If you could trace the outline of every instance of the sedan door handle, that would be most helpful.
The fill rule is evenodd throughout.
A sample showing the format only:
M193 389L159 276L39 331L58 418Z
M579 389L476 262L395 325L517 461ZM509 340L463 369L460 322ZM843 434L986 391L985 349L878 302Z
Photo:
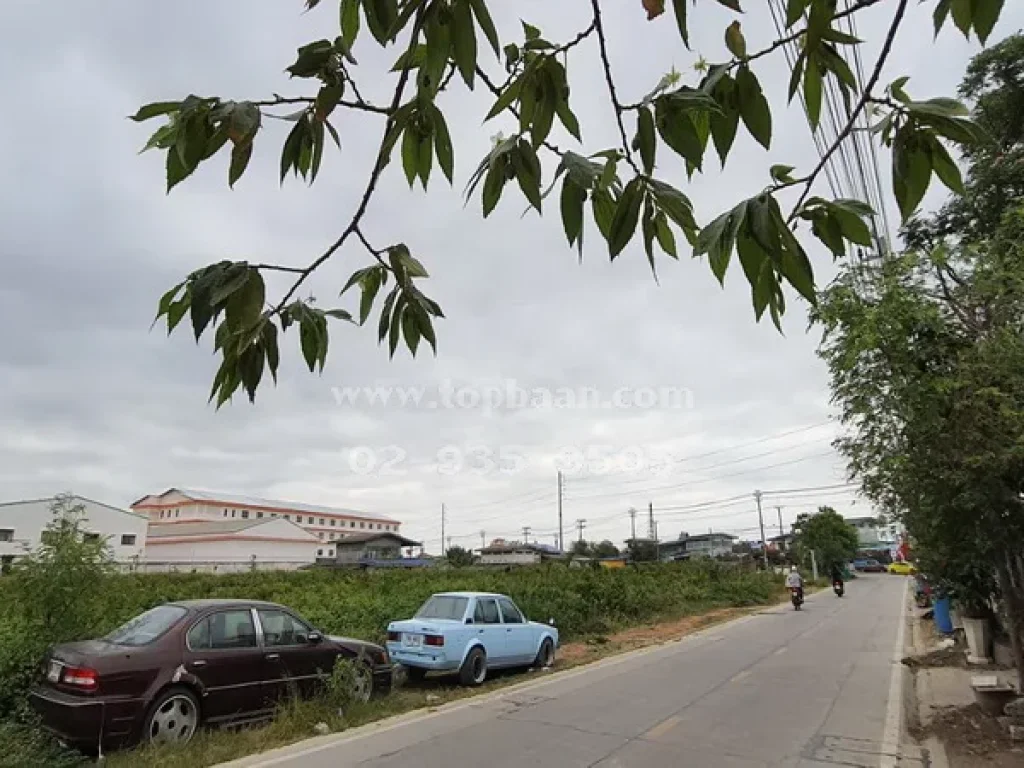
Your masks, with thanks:
M275 661L280 659L280 655L276 653L270 653L264 657L268 660Z
M192 667L200 668L206 666L207 662L204 660L196 660L191 662L190 663Z
M508 632L512 632L512 629L511 628L507 628L506 631Z

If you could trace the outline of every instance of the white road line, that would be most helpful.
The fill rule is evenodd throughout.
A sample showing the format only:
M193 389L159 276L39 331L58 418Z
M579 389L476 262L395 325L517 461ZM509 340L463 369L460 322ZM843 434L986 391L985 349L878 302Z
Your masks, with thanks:
M900 761L899 757L903 714L903 668L902 661L904 654L905 631L906 627L909 583L909 578L904 583L904 588L901 593L901 603L897 636L891 662L891 674L882 743L882 750L884 754L880 763L880 768L896 768Z

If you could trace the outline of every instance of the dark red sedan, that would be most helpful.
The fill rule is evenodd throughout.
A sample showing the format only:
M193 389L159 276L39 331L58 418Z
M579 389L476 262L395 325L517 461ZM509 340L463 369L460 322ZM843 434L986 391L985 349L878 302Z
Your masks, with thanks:
M188 742L200 724L214 725L263 719L272 715L275 707L293 693L311 696L331 673L338 658L356 660L356 696L363 700L391 686L392 668L386 649L363 641L323 635L289 608L272 603L238 600L199 600L164 604L139 615L102 639L55 645L42 663L45 681L31 691L30 700L46 726L64 743L90 751L124 746L139 742Z

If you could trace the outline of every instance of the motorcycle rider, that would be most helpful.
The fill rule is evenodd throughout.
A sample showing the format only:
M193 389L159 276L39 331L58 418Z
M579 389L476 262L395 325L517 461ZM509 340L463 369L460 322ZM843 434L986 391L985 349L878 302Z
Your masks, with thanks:
M833 562L830 571L830 577L834 587L837 583L841 589L843 584L842 570L839 563Z
M804 597L803 586L803 579L796 566L794 566L787 575L786 580L786 586L790 589L796 588L798 590L797 595L802 603Z

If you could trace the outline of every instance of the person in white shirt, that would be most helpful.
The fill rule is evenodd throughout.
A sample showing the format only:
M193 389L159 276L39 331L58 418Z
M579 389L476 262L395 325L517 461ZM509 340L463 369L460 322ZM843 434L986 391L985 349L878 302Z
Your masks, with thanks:
M803 600L803 580L801 575L795 566L787 575L786 580L786 584L787 588L797 588L799 591L799 597Z

